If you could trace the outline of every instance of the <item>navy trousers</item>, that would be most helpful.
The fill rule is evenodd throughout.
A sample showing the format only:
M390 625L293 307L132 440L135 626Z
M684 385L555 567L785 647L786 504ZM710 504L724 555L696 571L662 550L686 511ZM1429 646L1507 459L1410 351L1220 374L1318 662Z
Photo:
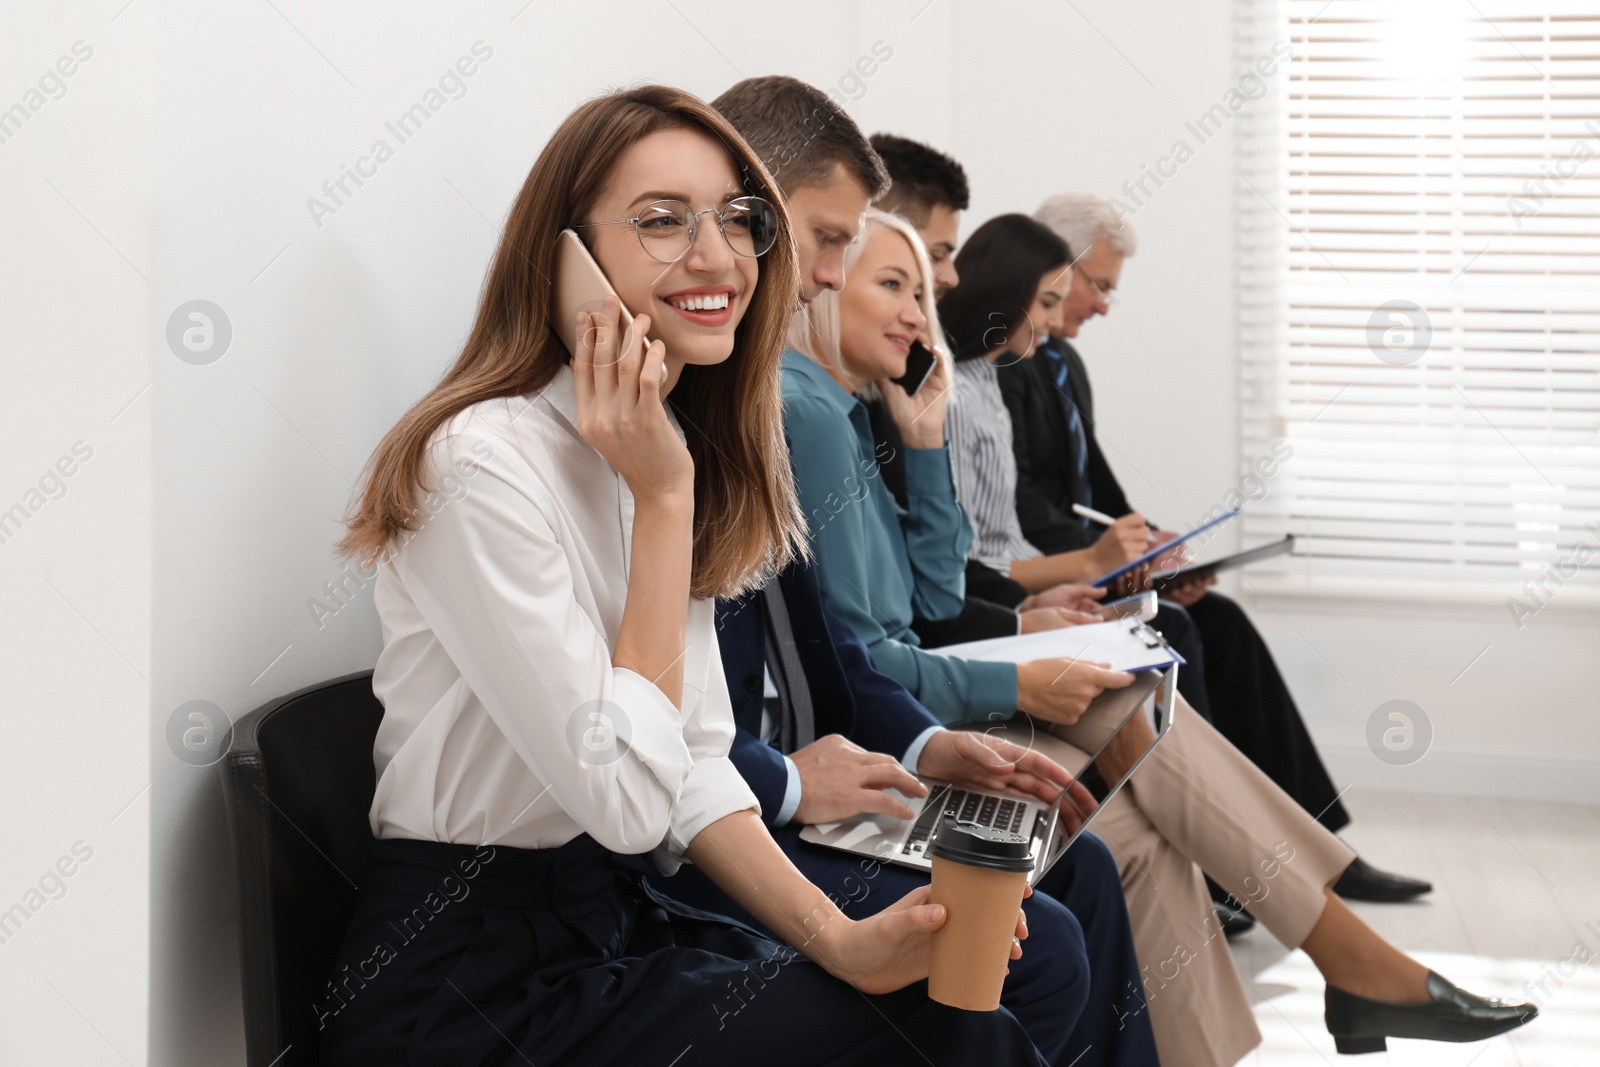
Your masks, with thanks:
M1012 961L1002 996L1002 1007L1017 1018L1049 1064L1083 1067L1154 1067L1158 1061L1144 998L1125 900L1114 858L1102 840L1087 832L1044 877L1024 906L1029 932L1020 961ZM852 919L874 914L928 881L927 874L800 841L797 825L775 830L774 837L802 874L827 893ZM757 921L694 868L686 865L674 878L651 877L656 888L699 908L725 914L759 927Z
M309 1007L320 1021L319 1056L327 1067L501 1067L616 1064L689 1067L738 1063L885 1065L1042 1064L1028 1036L1009 1011L964 1012L928 1000L925 981L884 996L866 996L788 948L743 925L663 897L644 882L647 860L609 853L585 834L556 849L525 850L390 839L375 842L353 922L323 995Z

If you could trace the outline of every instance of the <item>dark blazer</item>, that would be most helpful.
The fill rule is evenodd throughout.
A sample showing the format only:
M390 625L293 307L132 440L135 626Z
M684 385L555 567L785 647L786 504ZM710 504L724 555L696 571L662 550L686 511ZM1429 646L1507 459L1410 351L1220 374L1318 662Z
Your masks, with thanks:
M1001 393L1011 417L1018 476L1017 511L1025 538L1046 554L1089 548L1102 532L1099 526L1086 526L1072 511L1070 470L1076 462L1075 447L1060 394L1056 389L1049 362L1042 353L1003 369L998 376ZM1093 508L1117 518L1133 510L1099 446L1095 431L1092 391L1084 362L1069 343L1053 339L1050 343L1061 346L1068 366L1068 379L1084 428L1089 452L1087 466Z
M778 577L814 707L817 737L837 732L864 749L900 757L921 733L940 722L899 683L877 671L864 644L827 609L813 565L802 561L790 564ZM716 620L721 655L731 697L737 731L729 756L760 802L764 820L771 827L787 788L788 772L783 753L760 738L767 633L765 595L759 591L740 599L716 601Z

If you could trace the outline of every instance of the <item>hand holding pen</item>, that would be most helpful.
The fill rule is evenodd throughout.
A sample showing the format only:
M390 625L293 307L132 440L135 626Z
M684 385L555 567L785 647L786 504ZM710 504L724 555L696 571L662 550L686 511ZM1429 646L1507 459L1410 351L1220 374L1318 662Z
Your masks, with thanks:
M1141 514L1133 512L1116 519L1080 504L1074 504L1072 509L1076 514L1108 527L1091 548L1106 572L1113 571L1144 555L1149 545L1158 541ZM1138 567L1119 578L1115 591L1122 595L1142 591L1148 584L1149 564Z
M1146 522L1141 515L1135 512L1131 512L1119 520L1099 511L1081 504L1074 503L1071 509L1075 514L1109 528L1115 527L1120 523L1131 523L1144 527L1147 538L1147 543L1157 543L1161 540L1156 534L1150 531Z

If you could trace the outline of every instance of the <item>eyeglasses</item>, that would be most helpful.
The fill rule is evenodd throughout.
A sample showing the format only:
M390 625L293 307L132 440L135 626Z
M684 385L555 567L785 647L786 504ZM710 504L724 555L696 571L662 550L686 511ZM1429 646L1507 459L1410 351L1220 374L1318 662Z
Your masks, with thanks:
M659 200L646 205L636 217L612 222L574 225L574 229L616 225L632 225L644 250L655 260L668 264L675 263L688 254L696 239L699 217L709 213L716 217L719 231L733 252L747 258L756 258L770 250L776 241L779 227L777 211L769 201L756 195L731 199L722 209L710 208L696 213L688 204L675 200Z
M1116 301L1117 295L1114 289L1104 288L1082 271L1078 272L1090 289L1096 301L1109 307Z

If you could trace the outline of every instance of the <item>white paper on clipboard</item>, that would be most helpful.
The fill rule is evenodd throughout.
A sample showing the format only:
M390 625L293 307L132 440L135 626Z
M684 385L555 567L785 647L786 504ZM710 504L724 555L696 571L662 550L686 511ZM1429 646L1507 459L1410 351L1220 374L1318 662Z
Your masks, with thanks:
M1109 664L1112 670L1139 672L1185 662L1157 633L1139 619L1122 619L1106 622L939 647L929 651L966 659L1020 663L1043 658L1065 657Z

